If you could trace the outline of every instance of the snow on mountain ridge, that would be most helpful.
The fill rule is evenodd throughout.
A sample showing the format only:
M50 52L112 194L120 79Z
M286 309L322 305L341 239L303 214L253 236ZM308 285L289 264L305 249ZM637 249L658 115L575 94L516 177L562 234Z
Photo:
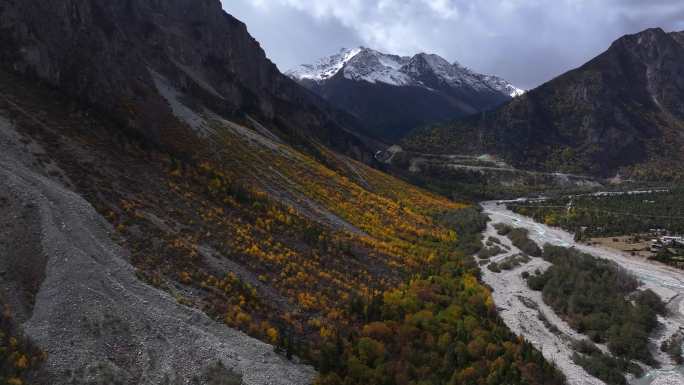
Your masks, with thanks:
M403 86L413 84L413 79L401 70L410 58L393 55L389 55L370 49L364 48L358 54L349 59L347 63L342 67L344 77L351 80L364 81L371 83L379 82L397 86Z
M307 80L321 81L329 78L333 76L341 70L347 62L362 51L364 47L359 47L361 48L349 49L342 48L337 54L319 59L315 64L304 64L290 71L286 72L286 75L301 80L309 79Z
M420 79L427 75L433 75L439 80L452 87L468 87L477 90L491 89L513 97L522 95L525 91L518 88L498 76L479 74L456 62L450 63L440 56L435 54L420 53L411 57L387 54L368 48L361 47L354 49L343 49L337 54L321 59L312 65L307 63L285 73L295 80L312 80L318 82L324 81L336 75L341 71L345 78L356 81L365 81L371 83L382 83L395 86L406 86L410 85L428 88Z
M423 59L435 75L449 82L460 81L462 74L458 72L458 67L453 66L453 65L439 55L433 54L421 53L415 56Z
M522 89L516 87L510 83L503 79L497 76L491 75L484 75L488 84L493 88L503 93L509 94L513 98L521 96L527 92Z

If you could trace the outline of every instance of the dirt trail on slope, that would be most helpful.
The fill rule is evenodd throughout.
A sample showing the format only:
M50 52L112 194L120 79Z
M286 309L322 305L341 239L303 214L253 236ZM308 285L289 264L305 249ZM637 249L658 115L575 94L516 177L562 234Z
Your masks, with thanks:
M136 278L135 269L127 262L127 253L112 241L112 228L83 198L42 174L9 121L0 119L0 212L22 220L8 221L0 229L0 240L4 270L0 273L1 289L14 303L23 304L24 331L49 355L46 365L51 384L108 383L135 384L184 384L194 377L201 380L209 367L220 361L228 368L242 375L244 383L250 385L297 385L310 383L315 373L312 368L290 362L273 352L273 347L213 321L201 312L180 305L168 294L146 285ZM22 266L38 272L32 279L40 281L34 288L22 286L7 277L17 278Z

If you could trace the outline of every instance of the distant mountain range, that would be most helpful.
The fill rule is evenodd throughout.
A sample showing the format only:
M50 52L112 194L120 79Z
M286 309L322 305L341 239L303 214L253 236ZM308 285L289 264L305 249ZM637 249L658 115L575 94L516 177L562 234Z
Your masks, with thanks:
M286 73L301 84L328 100L335 106L347 111L362 121L369 132L382 138L395 139L401 137L412 129L425 124L457 118L493 108L525 92L497 76L479 74L457 63L450 63L439 55L422 53L410 57L387 54L368 48L361 47L353 49L343 49L337 54L320 59L317 63L302 65Z
M481 154L486 153L493 154L519 168L587 174L608 177L619 175L637 178L673 178L681 174L684 156L684 32L667 33L658 28L622 37L614 42L608 50L584 65L516 98L495 111L448 124L436 125L416 133L404 142L404 147L421 152Z

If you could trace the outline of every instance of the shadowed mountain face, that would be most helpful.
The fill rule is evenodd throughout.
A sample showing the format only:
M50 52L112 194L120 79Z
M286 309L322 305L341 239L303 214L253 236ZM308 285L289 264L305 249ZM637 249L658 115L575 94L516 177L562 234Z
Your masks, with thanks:
M621 171L637 177L650 177L655 170L663 176L670 177L671 168L681 168L684 138L684 35L680 33L666 33L660 29L650 29L634 35L625 36L614 42L608 50L578 69L569 72L512 101L494 112L485 114L463 121L427 129L416 134L406 142L410 148L441 152L494 153L516 166L526 168L591 174L597 176L612 176Z
M335 106L348 112L361 120L366 131L379 137L397 140L411 130L423 125L462 117L498 106L523 92L501 78L477 73L457 63L450 63L437 55L423 53L408 57L386 54L367 48L344 49L337 54L321 59L315 64L301 66L288 72L288 75L327 100Z
M218 0L121 1L55 0L30 0L5 3L0 9L0 56L4 65L15 70L30 74L107 113L126 127L159 144L174 148L187 146L188 137L173 116L168 100L168 89L172 88L182 93L185 104L191 104L195 110L209 109L224 116L239 117L249 116L280 131L286 139L295 142L313 138L362 159L369 153L359 139L347 132L357 124L351 117L333 111L324 101L281 74L267 58L257 42L249 35L244 24L224 12Z

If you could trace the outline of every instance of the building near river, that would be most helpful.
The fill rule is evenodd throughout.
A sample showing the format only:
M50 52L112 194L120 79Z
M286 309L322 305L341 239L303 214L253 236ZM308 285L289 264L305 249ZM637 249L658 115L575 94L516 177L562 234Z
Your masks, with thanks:
M651 240L651 247L650 247L652 251L659 251L665 248L670 247L684 247L684 236L661 236Z

